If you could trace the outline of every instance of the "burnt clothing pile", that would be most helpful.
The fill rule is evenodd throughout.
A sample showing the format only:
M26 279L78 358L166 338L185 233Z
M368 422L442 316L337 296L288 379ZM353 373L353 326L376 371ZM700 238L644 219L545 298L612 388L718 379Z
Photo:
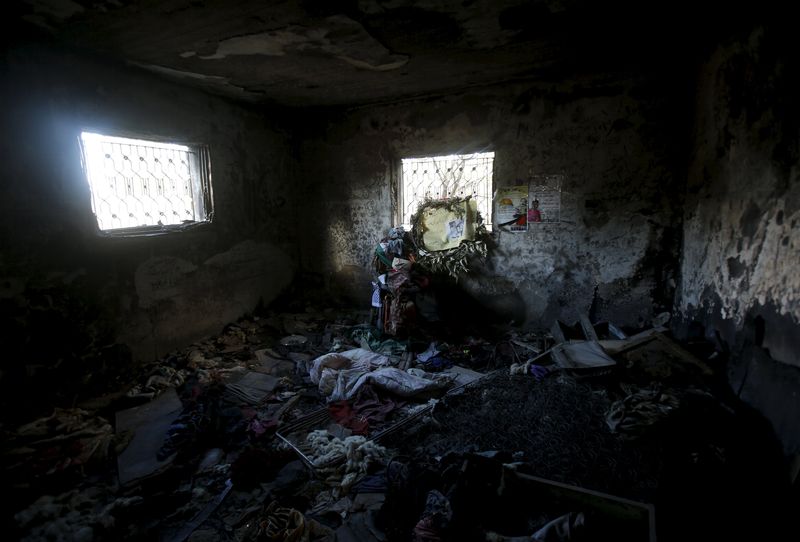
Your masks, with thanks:
M372 306L377 314L375 320L377 328L383 332L395 336L405 336L419 323L419 314L416 301L416 296L429 287L431 278L415 265L418 255L410 235L402 226L391 229L386 237L382 239L375 249L374 267L377 277L373 284Z
M386 336L367 322L369 312L305 306L290 313L269 313L230 324L220 336L197 343L144 368L123 396L67 409L4 433L4 471L11 494L7 536L22 540L212 540L441 541L606 540L652 541L654 509L659 540L778 539L781 517L792 518L783 492L780 450L769 449L763 429L710 386L706 366L656 329L610 338L587 318L583 333L509 332L499 341L480 334L445 335L421 325L409 340ZM381 246L387 283L407 285L394 290L414 303L414 256L397 230L392 243ZM395 295L388 287L384 293L390 305Z

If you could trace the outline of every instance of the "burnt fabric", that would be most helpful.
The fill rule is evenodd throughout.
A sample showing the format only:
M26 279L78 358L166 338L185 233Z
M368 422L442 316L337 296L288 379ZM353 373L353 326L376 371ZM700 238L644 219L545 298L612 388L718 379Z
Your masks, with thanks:
M365 435L369 432L370 423L375 424L384 421L391 412L403 406L406 402L384 395L379 395L373 387L365 384L360 389L352 401L339 401L328 404L329 412L336 423L350 429L354 434Z
M354 435L367 435L369 424L367 419L358 415L348 401L338 401L328 404L328 410L333 420L338 424L351 430Z
M416 322L416 311L414 303L412 301L398 297L394 297L388 305L388 316L386 320L386 327L385 332L391 335L397 335L405 332Z

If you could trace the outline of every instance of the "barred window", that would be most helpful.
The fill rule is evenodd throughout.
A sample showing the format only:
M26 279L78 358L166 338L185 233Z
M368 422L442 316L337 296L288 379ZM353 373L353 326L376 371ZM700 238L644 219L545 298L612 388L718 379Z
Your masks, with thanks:
M420 203L426 199L440 199L470 196L476 200L478 209L487 228L491 229L492 191L492 180L494 152L461 154L402 159L402 185L400 191L400 217L404 226L409 226L411 215L415 213Z
M90 186L92 206L100 231L116 233L171 230L212 220L209 150L200 144L194 146L112 136L82 131L81 140L84 169Z

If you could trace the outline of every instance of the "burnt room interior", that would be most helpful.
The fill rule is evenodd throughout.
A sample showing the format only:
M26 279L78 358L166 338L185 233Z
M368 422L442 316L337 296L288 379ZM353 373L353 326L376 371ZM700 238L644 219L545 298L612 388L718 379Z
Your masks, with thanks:
M5 7L2 70L3 163L0 274L4 531L12 540L338 541L796 540L800 487L800 64L792 19L768 2L698 3L568 0L143 0L24 0Z

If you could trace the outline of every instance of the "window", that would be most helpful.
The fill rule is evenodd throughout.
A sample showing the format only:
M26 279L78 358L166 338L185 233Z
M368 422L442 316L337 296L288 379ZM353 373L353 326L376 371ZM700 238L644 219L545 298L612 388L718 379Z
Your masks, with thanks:
M207 147L193 146L102 135L97 133L83 132L81 138L84 167L90 187L92 207L101 231L123 233L131 229L155 230L178 229L183 226L211 221L211 197L210 172Z
M488 229L491 225L492 195L492 180L494 152L402 159L402 184L400 192L400 206L402 223L408 227L412 215L424 199L440 199L471 196L476 200L478 209Z

